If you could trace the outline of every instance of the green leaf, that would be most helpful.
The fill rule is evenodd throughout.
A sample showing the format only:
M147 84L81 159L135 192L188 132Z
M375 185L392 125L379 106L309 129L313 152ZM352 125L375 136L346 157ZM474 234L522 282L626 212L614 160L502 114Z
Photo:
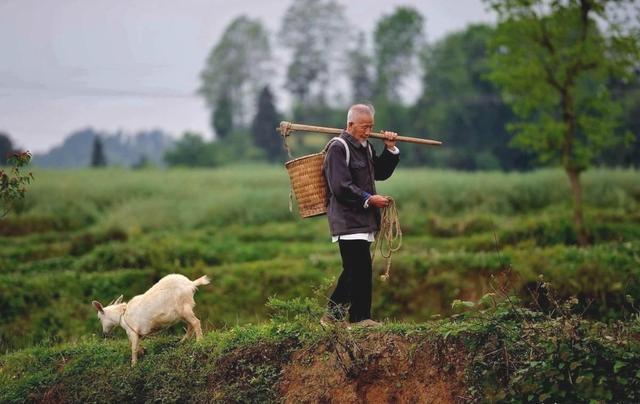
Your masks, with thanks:
M616 374L620 371L619 370L625 366L626 366L626 362L618 361L616 361L613 369Z
M475 306L475 303L474 303L470 301L462 301L458 299L455 299L452 303L452 309L457 309L465 307L470 308Z

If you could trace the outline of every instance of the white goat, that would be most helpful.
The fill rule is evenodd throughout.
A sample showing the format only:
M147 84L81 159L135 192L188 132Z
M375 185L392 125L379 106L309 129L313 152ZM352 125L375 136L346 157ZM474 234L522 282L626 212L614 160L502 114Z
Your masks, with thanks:
M195 333L197 341L202 338L202 333L200 321L193 313L195 303L193 296L198 286L210 284L210 279L205 275L193 281L180 274L171 274L162 278L146 292L131 299L128 303L122 302L123 296L118 297L115 301L104 307L97 301L93 301L92 304L96 310L105 334L110 332L115 326L120 325L126 332L131 343L132 356L131 365L136 365L138 356L143 350L140 346L140 339L154 331L174 324L182 320L187 323L187 332L180 342L184 341Z

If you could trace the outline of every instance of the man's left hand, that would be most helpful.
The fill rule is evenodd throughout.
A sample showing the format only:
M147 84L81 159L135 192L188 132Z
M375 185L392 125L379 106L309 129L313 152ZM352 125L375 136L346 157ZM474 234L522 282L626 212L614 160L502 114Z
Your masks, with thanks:
M394 149L396 142L395 138L396 139L398 135L396 132L387 131L383 131L383 133L386 137L387 138L383 141L387 149Z

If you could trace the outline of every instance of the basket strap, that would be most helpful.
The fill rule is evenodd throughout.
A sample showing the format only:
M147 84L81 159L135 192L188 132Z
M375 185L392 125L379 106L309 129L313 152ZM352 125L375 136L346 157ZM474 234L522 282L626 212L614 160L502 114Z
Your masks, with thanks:
M350 150L345 140L340 137L334 137L329 141L325 147L324 151L326 152L331 144L336 140L343 144L344 147L346 152L346 159L345 157L346 164L348 167L350 160Z

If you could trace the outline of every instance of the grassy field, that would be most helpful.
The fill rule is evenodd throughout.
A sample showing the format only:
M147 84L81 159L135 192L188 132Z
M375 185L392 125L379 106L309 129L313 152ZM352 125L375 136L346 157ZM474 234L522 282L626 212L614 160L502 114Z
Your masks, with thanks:
M143 292L163 275L177 271L193 278L207 273L214 283L196 294L197 310L206 331L266 320L265 303L269 297L313 297L320 301L328 294L341 266L336 246L331 244L325 217L302 220L288 210L289 183L285 169L271 166L244 166L213 170L129 170L35 171L36 179L24 203L0 224L0 306L4 318L0 327L0 352L5 352L43 343L73 341L101 330L90 303L93 298L106 303L123 293L126 299ZM640 183L637 171L597 170L584 175L586 221L594 244L587 248L577 248L571 222L571 203L567 180L562 172L550 170L523 174L487 173L462 173L401 168L391 180L379 184L379 192L393 196L397 203L404 236L402 250L394 255L390 281L384 284L375 276L374 311L376 318L420 322L437 315L450 315L453 299L475 301L497 286L493 277L511 268L510 288L526 301L542 274L562 297L577 296L586 316L602 320L621 319L634 311L624 296L640 296ZM376 273L382 273L384 262L379 258L375 263Z
M456 384L442 387L466 397L533 401L640 396L640 377L629 365L640 358L638 305L632 300L640 295L640 182L634 170L593 170L584 176L585 217L592 244L584 249L576 247L568 182L561 171L545 170L529 173L464 173L402 168L387 182L379 183L379 192L395 197L403 233L403 248L394 255L390 281L379 280L385 260L375 259L373 313L388 323L383 331L352 336L318 328L317 319L341 267L337 246L331 244L325 217L302 220L288 209L289 183L285 169L271 166L243 166L212 170L125 170L37 171L26 200L0 224L0 395L1 401L105 401L100 394L112 397L114 383L123 388L118 397L128 401L175 401L188 396L195 401L303 400L295 385L307 367L295 368L300 361L324 375L328 370L314 365L319 356L338 362L342 348L364 346L379 354L351 360L344 384L372 374L350 374L368 366L385 373L458 375ZM204 324L205 343L177 347L181 325L147 341L149 352L139 369L129 371L125 334L118 329L107 343L100 340L101 329L90 301L107 303L123 293L126 300L145 291L162 276L177 271L193 279L207 273L214 282L196 292L196 312ZM397 355L398 362L417 366L413 356L422 354L435 368L387 368L384 355ZM460 347L461 357L434 358L427 352ZM514 358L488 358L502 349ZM460 318L459 307L476 306ZM570 372L556 371L564 363L571 363ZM398 346L398 352L385 352L387 346ZM442 367L442 361L456 363L455 367ZM220 383L234 379L232 388ZM167 360L177 366L168 370ZM530 384L541 378L548 382Z
M271 319L256 325L235 326L230 329L211 331L199 342L178 343L178 337L156 336L145 341L146 353L136 367L129 368L129 347L124 339L103 341L93 335L71 343L30 348L0 356L0 400L9 403L36 402L71 402L94 403L121 402L187 402L210 403L245 402L426 402L637 402L640 398L640 372L636 365L640 359L640 318L613 326L585 320L571 311L571 305L563 304L554 316L518 307L508 300L489 302L480 310L418 324L390 323L372 331L363 329L349 331L339 327L322 328L317 320L323 309L312 300L296 298L287 301L272 299L268 303Z

